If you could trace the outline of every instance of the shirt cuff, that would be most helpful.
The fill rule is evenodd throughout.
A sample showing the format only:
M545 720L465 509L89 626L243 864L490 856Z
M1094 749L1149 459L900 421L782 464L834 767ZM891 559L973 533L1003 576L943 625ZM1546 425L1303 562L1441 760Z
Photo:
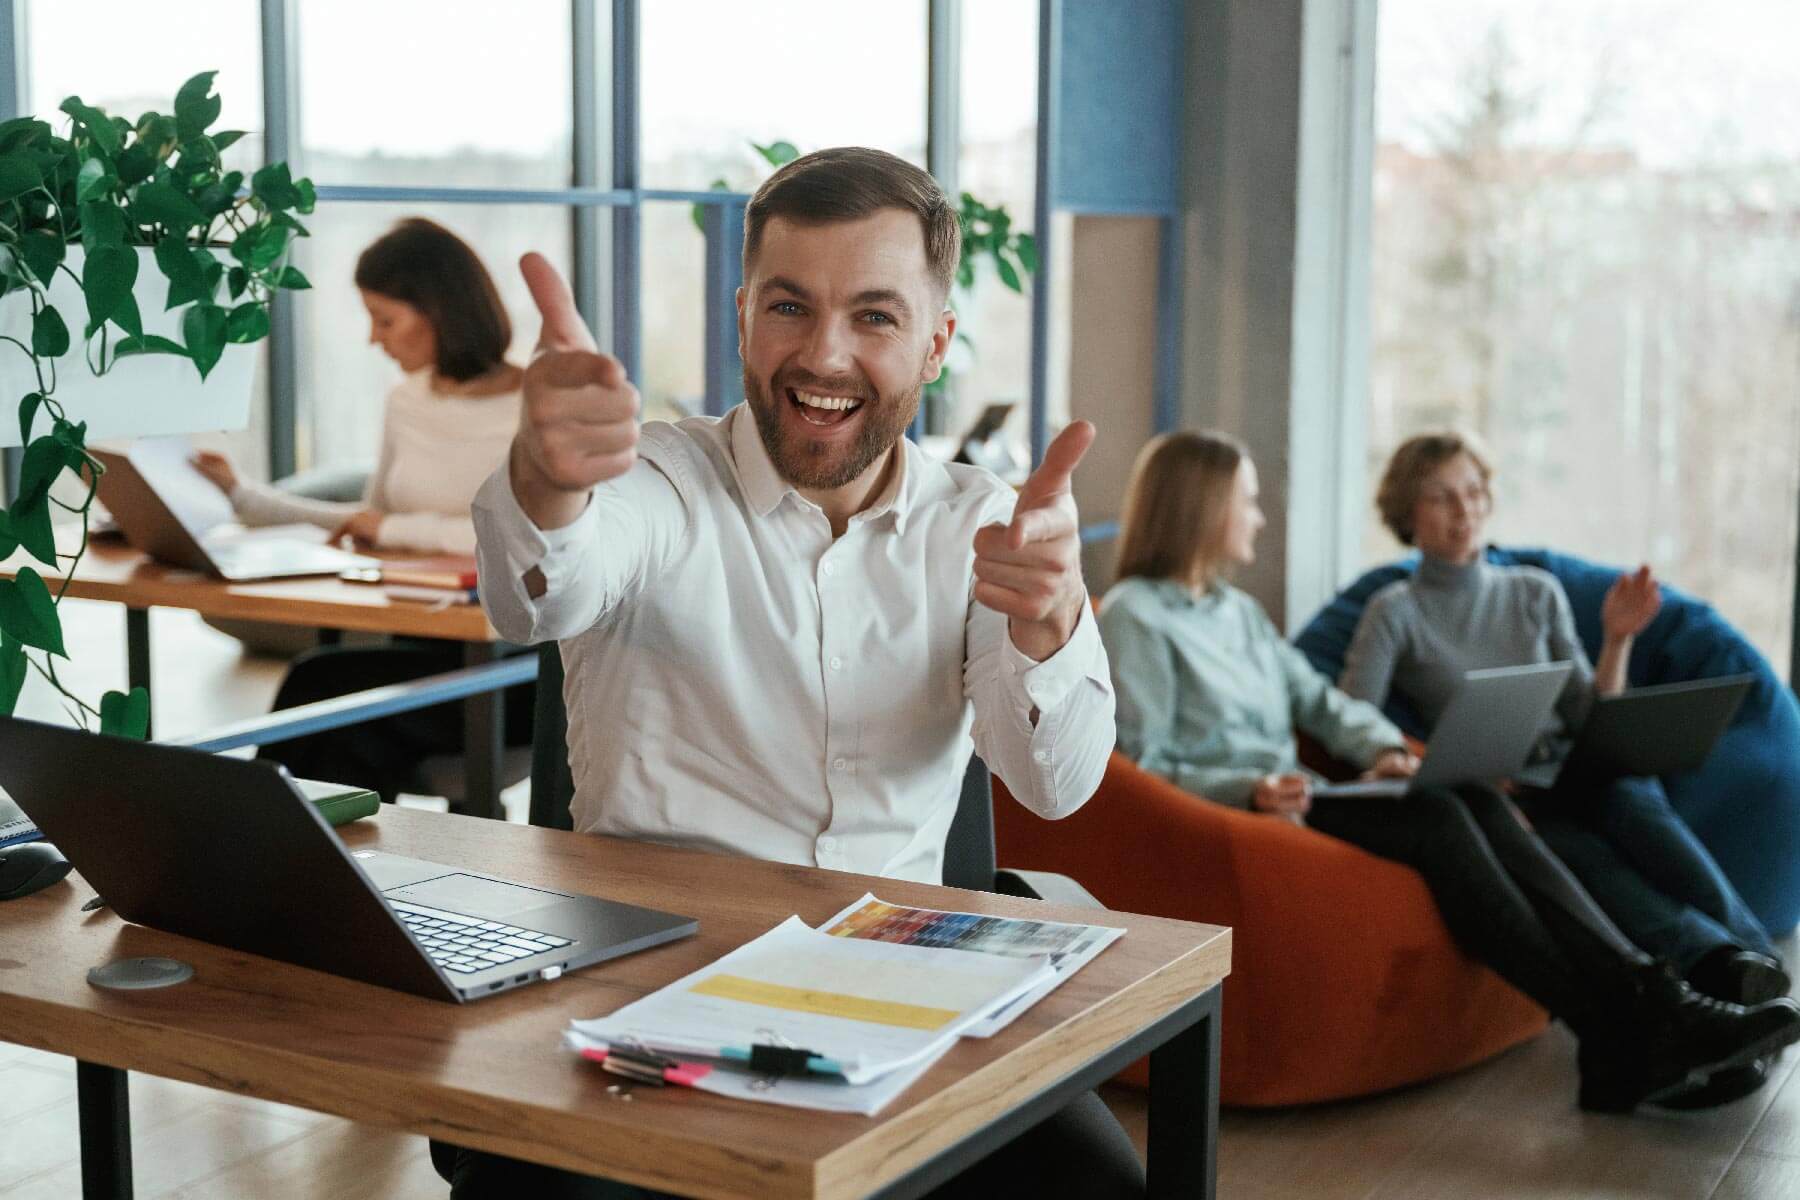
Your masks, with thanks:
M579 517L566 525L553 530L542 530L524 512L511 488L510 461L503 463L480 488L472 506L491 517L486 529L497 534L511 579L520 580L535 566L546 580L546 594L553 593L568 576L582 550L596 537L595 514L591 494Z
M1064 646L1042 662L1035 661L1018 649L1007 632L1003 636L1003 669L1010 683L1016 679L1015 691L1021 691L1029 706L1042 714L1053 712L1081 681L1090 677L1105 681L1107 673L1104 651L1090 603L1084 596L1076 628Z

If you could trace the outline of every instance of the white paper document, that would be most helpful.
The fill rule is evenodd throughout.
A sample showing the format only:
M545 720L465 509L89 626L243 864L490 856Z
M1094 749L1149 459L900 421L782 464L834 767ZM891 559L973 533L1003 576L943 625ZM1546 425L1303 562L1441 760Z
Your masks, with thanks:
M685 978L606 1017L573 1023L572 1032L599 1043L638 1044L664 1053L722 1058L732 1049L769 1044L805 1049L838 1065L846 1082L859 1086L896 1070L930 1061L998 1006L1039 986L1054 974L1046 958L982 955L827 936L792 917L777 928Z

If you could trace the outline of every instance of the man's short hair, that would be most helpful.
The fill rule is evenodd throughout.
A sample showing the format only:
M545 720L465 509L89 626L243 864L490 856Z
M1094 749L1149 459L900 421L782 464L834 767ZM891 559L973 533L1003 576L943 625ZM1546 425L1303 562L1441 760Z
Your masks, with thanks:
M959 262L961 234L958 216L936 181L924 170L890 153L861 147L836 147L807 154L783 166L760 186L747 206L743 250L743 271L748 278L767 221L778 216L802 225L857 220L891 207L914 213L920 221L929 273L941 294L947 296Z

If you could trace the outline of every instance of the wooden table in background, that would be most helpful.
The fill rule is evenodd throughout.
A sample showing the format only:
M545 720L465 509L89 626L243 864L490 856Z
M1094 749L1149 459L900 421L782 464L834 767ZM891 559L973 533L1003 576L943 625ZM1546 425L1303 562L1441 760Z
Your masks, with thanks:
M216 580L194 571L163 565L114 538L95 538L66 590L70 597L115 602L126 607L127 685L150 687L149 609L156 607L186 609L208 617L258 621L330 631L354 631L450 640L463 643L466 666L493 661L502 641L478 605L433 605L389 598L381 587L347 582L330 576L238 583ZM484 815L498 814L504 737L502 696L486 692L465 701L465 809ZM32 565L55 593L61 578L21 550L0 563L0 577L12 578L21 566Z
M79 913L91 889L73 882L6 904L0 927L0 1038L79 1059L84 1163L90 1196L130 1194L125 1071L141 1071L689 1196L765 1200L920 1196L1146 1052L1152 1063L1148 1172L1154 1197L1212 1197L1215 1173L1220 982L1229 969L1230 930L1145 916L1053 906L1038 902L391 807L344 830L347 842L698 917L698 936L468 1005L434 1002L123 923L110 912ZM1119 925L1127 934L993 1039L963 1039L922 1079L875 1118L752 1104L685 1089L636 1087L627 1102L608 1088L619 1081L561 1047L568 1020L605 1014L715 960L794 914L816 925L868 890L890 901L965 911ZM104 992L84 982L91 965L131 955L167 955L193 964L194 980L163 991Z

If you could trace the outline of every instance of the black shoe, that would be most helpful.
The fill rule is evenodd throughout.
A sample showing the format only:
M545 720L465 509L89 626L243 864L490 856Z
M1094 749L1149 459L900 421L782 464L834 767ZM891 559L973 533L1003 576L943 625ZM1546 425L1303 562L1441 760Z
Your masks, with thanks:
M1631 970L1625 979L1627 994L1616 1032L1604 1038L1584 1037L1581 1049L1580 1107L1591 1111L1624 1113L1643 1103L1657 1103L1680 1092L1700 1087L1708 1077L1766 1056L1800 1039L1800 1005L1785 997L1747 1007L1698 994L1670 970L1659 964Z
M1699 1087L1678 1091L1654 1102L1658 1107L1675 1110L1694 1110L1715 1107L1746 1097L1761 1088L1767 1081L1773 1058L1764 1056L1745 1066L1734 1067L1716 1072Z
M1787 995L1791 988L1791 980L1778 960L1766 954L1734 947L1722 947L1705 956L1688 975L1688 981L1695 990L1718 999L1751 1006Z

